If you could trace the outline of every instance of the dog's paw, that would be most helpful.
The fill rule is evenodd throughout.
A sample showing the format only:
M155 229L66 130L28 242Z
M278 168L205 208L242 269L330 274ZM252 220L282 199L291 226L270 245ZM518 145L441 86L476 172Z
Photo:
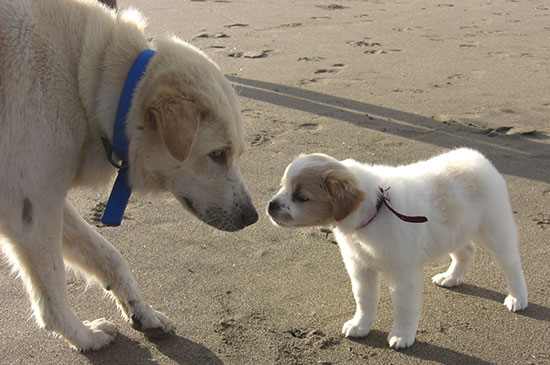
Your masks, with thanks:
M174 333L176 328L175 324L166 316L162 313L155 310L148 306L147 305L146 309L140 313L134 313L131 317L131 323L133 328L144 333L145 337L154 338L159 337L169 333Z
M462 283L463 279L462 277L454 276L445 272L436 275L432 277L432 282L439 286L448 288L456 286Z
M82 352L98 350L107 346L115 339L117 328L113 323L102 318L89 322L87 321L83 322L84 326L81 331L77 331L74 337L70 341L71 347Z
M410 347L415 341L415 335L410 335L394 334L393 331L388 335L388 339L389 347L397 349Z
M346 322L343 326L342 330L342 334L346 337L363 337L367 335L370 331L372 322L364 319L358 319L354 318Z
M527 298L517 298L511 295L509 295L504 299L504 304L510 311L515 312L520 311L526 308L528 304Z

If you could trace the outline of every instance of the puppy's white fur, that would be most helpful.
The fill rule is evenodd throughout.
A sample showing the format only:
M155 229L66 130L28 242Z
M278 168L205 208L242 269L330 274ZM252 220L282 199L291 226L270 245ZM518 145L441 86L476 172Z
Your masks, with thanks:
M234 231L254 222L257 216L239 169L238 160L245 147L243 124L233 89L217 66L196 48L173 37L165 37L149 45L144 34L144 21L137 11L131 10L118 14L105 8L95 0L0 0L0 192L0 233L4 239L3 248L26 284L37 321L43 327L65 337L72 346L80 350L99 349L114 339L115 325L104 320L82 323L70 309L65 288L65 263L97 281L115 298L123 313L136 328L150 334L174 331L175 326L169 319L146 304L126 262L119 252L89 226L65 198L72 186L95 186L110 182L116 171L107 160L100 137L106 137L112 141L114 123L121 91L128 72L139 53L148 47L158 50L134 93L126 130L129 141L130 183L135 191L169 190L190 211L203 221L222 230Z
M322 154L302 156L288 166L282 179L282 187L269 204L268 213L274 223L285 227L308 226L325 226L333 229L347 270L350 276L357 308L355 316L343 325L343 335L350 337L359 337L368 335L374 320L380 294L379 273L385 274L389 281L395 319L392 331L388 337L390 347L402 348L411 346L414 341L421 313L422 265L449 252L453 262L446 272L433 276L433 282L440 286L451 287L461 283L473 256L475 247L473 241L485 244L505 276L509 293L503 304L511 311L523 310L527 305L527 289L518 252L518 235L504 179L487 159L478 152L470 149L457 149L428 160L405 166L393 167L362 164L350 159L341 162ZM427 216L427 223L410 223L401 221L383 205L377 214L376 207L380 195L379 187L388 188L392 206L403 214ZM371 216L376 216L368 225L362 226Z

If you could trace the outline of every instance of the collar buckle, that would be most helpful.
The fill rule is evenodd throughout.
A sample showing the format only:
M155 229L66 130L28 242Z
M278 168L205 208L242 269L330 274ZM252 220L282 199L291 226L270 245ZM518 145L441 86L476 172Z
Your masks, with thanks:
M428 221L428 218L424 216L410 216L400 213L394 208L389 204L390 200L388 192L391 187L389 187L386 189L379 187L379 194L376 206L376 212L365 221L359 225L358 230L368 225L377 215L383 205L385 205L396 217L405 222L412 223L424 223Z
M107 156L108 161L116 168L119 169L125 168L128 166L122 160L120 164L113 160L113 153L114 151L111 144L107 138L102 136L101 139L104 148Z

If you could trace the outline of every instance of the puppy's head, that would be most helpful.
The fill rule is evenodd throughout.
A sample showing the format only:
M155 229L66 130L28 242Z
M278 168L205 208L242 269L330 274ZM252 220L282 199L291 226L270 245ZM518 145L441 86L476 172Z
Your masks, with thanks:
M323 226L341 221L354 211L365 198L365 194L359 187L354 174L338 161L324 154L313 154L299 157L287 167L281 181L281 189L272 199L267 208L267 213L275 224L285 227Z
M216 65L197 49L175 38L168 38L157 42L157 51L134 97L136 105L132 105L128 130L130 145L130 180L134 188L144 190L169 190L191 212L204 222L221 230L236 231L256 222L258 217L241 174L238 160L245 149L243 123L233 88Z

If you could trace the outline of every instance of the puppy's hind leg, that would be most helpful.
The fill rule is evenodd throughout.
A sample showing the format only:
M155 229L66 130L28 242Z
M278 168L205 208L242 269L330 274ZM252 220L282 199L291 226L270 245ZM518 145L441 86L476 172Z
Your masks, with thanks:
M152 337L176 330L172 321L163 314L152 309L143 299L138 291L137 284L126 261L118 251L106 240L93 229L78 213L70 203L66 200L64 212L63 239L63 255L67 263L73 268L83 273L87 277L95 280L115 298L124 316L131 321L134 328Z
M504 274L507 285L508 295L505 299L504 304L509 310L514 312L522 310L526 308L528 304L528 297L527 288L519 254L518 245L518 235L516 226L510 208L510 213L505 217L500 217L502 220L493 224L485 225L481 233L480 239L487 247L498 266Z
M475 245L470 241L469 243L450 254L452 261L446 272L438 274L432 277L432 282L440 286L449 288L460 284L464 281L464 276L471 262L475 252Z
M96 350L106 346L114 340L116 329L114 325L104 320L99 320L88 323L82 323L70 308L67 296L65 267L62 255L61 242L61 231L62 203L60 208L40 206L40 204L29 201L28 206L32 207L26 225L19 235L8 231L6 235L9 241L5 251L14 264L25 284L31 300L34 314L39 325L47 330L53 331L62 336L75 348L82 351Z

